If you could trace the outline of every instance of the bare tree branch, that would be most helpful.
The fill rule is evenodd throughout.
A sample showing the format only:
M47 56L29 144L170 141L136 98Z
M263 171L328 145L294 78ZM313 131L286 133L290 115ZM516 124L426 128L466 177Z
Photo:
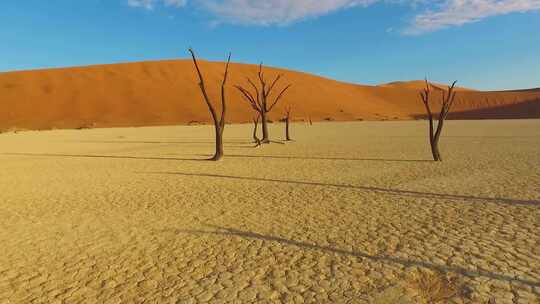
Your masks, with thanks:
M293 85L291 84L288 85L288 86L284 88L281 92L276 98L275 100L268 109L268 111L271 111L274 107L280 100L283 96L286 91Z
M266 96L268 96L272 93L271 92L276 84L282 76L282 74L279 74L274 80L271 84L266 93Z
M262 61L259 66L259 68L258 77L261 84L262 89L261 90L263 96L266 97L265 93L265 89L266 85L264 78L264 74L262 70L263 65Z
M242 94L242 95L246 101L250 103L251 107L256 111L260 112L261 110L252 94L249 91L238 85L235 85L235 89L236 87Z
M258 89L254 82L248 77L247 79L249 84L254 88L256 97L256 101L260 109L262 106L260 98L260 94Z
M219 122L221 127L224 127L225 123L226 107L225 86L228 78L229 67L232 54L230 53L229 53L225 69L223 80L221 86L221 102L222 108L220 120Z
M189 53L190 51L199 79L199 86L201 90L204 99L208 107L211 114L213 120L215 124L218 124L219 122L214 106L211 104L210 100L206 91L204 80L201 72L194 52L193 49L189 48Z

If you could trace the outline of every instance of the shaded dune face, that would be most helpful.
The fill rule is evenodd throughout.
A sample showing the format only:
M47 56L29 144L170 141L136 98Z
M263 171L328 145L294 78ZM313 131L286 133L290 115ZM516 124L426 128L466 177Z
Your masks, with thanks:
M205 104L201 98L192 64L189 60L147 62L16 72L0 73L0 129L38 129L133 126L207 123L211 121ZM368 120L419 119L424 113L423 106L418 96L420 88L424 85L421 81L399 82L378 86L369 86L344 83L303 73L267 67L264 74L269 80L281 73L285 75L275 91L291 82L294 86L269 116L274 122L284 117L284 107L289 104L293 107L293 120L334 120L339 121ZM451 119L507 118L527 118L540 117L540 89L514 91L488 92L460 89ZM236 83L247 86L246 77L256 78L257 65L232 64L227 94L229 106L227 117L228 123L250 122L254 113L233 87ZM215 102L219 101L219 87L224 67L223 63L202 61L201 66L210 95Z

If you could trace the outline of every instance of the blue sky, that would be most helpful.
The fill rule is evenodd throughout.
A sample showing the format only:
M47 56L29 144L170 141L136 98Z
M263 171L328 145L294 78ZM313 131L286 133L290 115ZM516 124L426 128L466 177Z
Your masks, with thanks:
M0 71L6 71L149 60L188 58L187 47L194 47L200 57L212 60L223 60L228 50L233 52L233 61L251 63L263 62L268 65L303 71L344 81L367 84L376 84L398 80L423 79L426 75L433 81L446 83L457 78L460 85L489 90L540 87L540 0L320 0L51 0L4 0L0 12Z

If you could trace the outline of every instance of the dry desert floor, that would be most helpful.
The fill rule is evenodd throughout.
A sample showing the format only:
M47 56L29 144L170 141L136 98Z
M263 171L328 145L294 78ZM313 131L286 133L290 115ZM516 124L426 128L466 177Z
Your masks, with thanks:
M250 124L226 126L226 158L218 163L204 161L213 151L211 126L188 126L71 130L10 133L0 135L0 303L427 303L489 303L539 303L540 289L540 120L448 121L441 142L444 163L430 162L426 121L293 124L292 129L295 142L252 148ZM270 130L275 139L282 138L283 124L272 124Z

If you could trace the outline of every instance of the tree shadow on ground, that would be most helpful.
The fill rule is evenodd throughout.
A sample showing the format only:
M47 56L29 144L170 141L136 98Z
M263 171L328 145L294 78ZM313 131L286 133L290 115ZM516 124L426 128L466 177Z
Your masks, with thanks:
M331 157L314 157L292 156L281 156L259 155L243 155L227 154L226 157L237 158L258 158L281 159L288 159L311 160L318 160L341 161L370 161L393 162L434 162L431 160L419 160L397 159L390 159L368 158L353 158ZM202 156L208 156L206 155L199 155Z
M211 145L215 144L215 141L122 141L68 141L74 143L85 143L118 144L206 144ZM224 141L224 144L236 145L247 144L251 144L251 142L245 141Z
M415 266L441 272L450 272L459 274L471 278L483 277L503 281L518 283L533 287L540 287L540 282L528 279L516 277L505 274L501 274L483 270L472 270L457 266L439 265L428 262L415 260L411 260L397 257L372 255L357 251L352 251L293 240L246 231L210 225L207 225L215 230L214 231L194 230L189 230L173 229L176 234L205 234L229 237L237 237L247 239L255 239L270 242L275 242L286 245L310 250L314 250L347 256L352 256L358 258L379 262L397 264L407 267Z
M451 138L484 139L521 139L526 138L537 139L538 137L533 135L529 136L511 135L497 135L493 136L487 135L482 135L478 134L480 135L445 135L444 138ZM385 135L384 138L425 138L428 136L424 135L401 135L403 136L397 135Z
M130 156L106 155L95 155L73 154L58 154L36 153L2 153L2 155L15 156L23 156L46 157L53 157L76 158L99 158L122 159L147 160L156 160L179 161L204 161L208 160L207 158L203 159L187 158L179 158L157 157Z
M319 182L303 181L287 180L263 178L234 176L213 174L174 172L135 172L141 174L157 174L174 175L198 177L220 178L253 181L279 183L313 186L330 187L344 188L349 189L366 191L389 195L403 196L419 198L444 199L449 200L457 200L477 202L489 202L506 204L511 205L521 205L540 206L540 200L525 200L502 198L478 197L465 195L445 194L395 189L389 189L377 187L337 184Z
M215 145L215 142L209 141L67 141L70 143L75 143L98 144L142 144L147 145L145 144L153 145L151 144L170 145L186 145L192 147L209 147ZM251 142L243 141L225 141L223 146L233 149L238 149L243 148L245 149L253 147Z

